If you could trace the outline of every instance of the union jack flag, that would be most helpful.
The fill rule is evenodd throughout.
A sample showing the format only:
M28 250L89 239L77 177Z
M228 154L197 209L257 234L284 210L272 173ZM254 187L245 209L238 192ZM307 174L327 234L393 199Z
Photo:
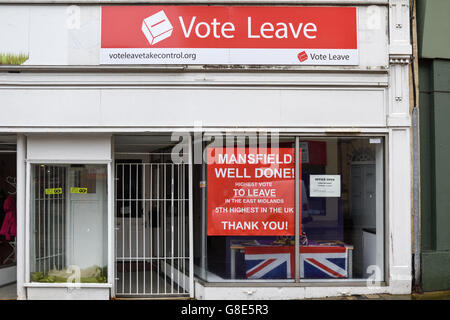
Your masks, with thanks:
M308 279L335 278L348 278L347 248L343 246L302 246L300 249L300 262L301 266L300 271L300 277Z
M294 246L250 246L244 248L245 256L246 277L249 279L287 279L292 278L292 273L294 269ZM348 278L347 248L344 246L300 246L300 277L306 279L339 278Z
M246 277L249 279L287 279L292 277L293 263L292 258L293 246L250 246L244 248L245 257Z

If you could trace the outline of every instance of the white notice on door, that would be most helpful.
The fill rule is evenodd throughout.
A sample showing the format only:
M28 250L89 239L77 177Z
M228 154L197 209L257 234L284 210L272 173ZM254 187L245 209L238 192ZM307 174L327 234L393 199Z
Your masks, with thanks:
M340 175L310 175L310 197L341 197L341 188Z

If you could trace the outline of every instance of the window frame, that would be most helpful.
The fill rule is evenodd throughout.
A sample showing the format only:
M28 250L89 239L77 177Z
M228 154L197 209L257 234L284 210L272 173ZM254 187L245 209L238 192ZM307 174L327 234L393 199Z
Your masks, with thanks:
M114 276L112 272L113 265L112 265L113 253L113 230L112 209L113 201L112 167L112 160L93 160L67 159L63 160L47 159L26 159L25 212L25 280L24 287L52 287L103 288L110 288L113 286ZM107 201L107 226L105 226L107 234L106 252L107 256L107 264L108 270L106 283L47 283L31 282L30 276L31 264L31 233L32 187L31 179L32 171L32 166L37 164L54 165L70 165L74 164L101 165L105 165L107 173L106 183Z
M390 145L389 141L390 133L385 131L379 132L348 132L336 130L337 131L312 133L311 132L301 133L278 132L281 137L288 137L294 139L295 150L293 151L297 154L298 148L297 141L310 138L320 139L359 138L382 138L383 142L383 218L383 271L382 280L370 282L372 286L378 286L385 287L389 286L389 247L390 249L389 232L389 219L390 215L389 208L390 199L389 197L390 173L389 169L390 157L389 151ZM275 286L280 287L328 287L341 286L346 287L353 286L360 287L367 286L369 279L303 279L294 277L290 279L281 280L277 279L271 280L250 280L246 279L242 280L231 279L226 281L209 281L195 276L196 280L202 285L206 287L271 287ZM251 135L258 135L260 132L242 132L226 131L226 134L246 136ZM300 272L300 267L295 260L294 275ZM214 132L203 132L204 136L214 135ZM296 242L300 235L296 233L294 237ZM298 198L296 194L295 199L296 199L295 206L297 207ZM264 133L270 134L270 130ZM296 208L295 212L296 216L298 212ZM204 148L209 147L206 144Z

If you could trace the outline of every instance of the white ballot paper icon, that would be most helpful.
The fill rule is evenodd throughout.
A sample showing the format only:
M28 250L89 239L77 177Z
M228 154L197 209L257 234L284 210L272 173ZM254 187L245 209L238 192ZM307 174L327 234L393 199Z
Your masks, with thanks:
M173 29L173 27L167 17L164 11L162 10L150 16L143 20L142 26L142 30L147 39L151 46L171 36Z

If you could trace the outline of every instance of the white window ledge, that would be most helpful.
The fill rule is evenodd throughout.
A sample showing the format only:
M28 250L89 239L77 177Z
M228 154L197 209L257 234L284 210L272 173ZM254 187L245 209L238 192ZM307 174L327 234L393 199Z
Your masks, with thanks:
M38 287L59 288L112 288L112 284L110 283L45 283L33 282L31 283L26 283L25 282L24 287L31 287L29 288Z

